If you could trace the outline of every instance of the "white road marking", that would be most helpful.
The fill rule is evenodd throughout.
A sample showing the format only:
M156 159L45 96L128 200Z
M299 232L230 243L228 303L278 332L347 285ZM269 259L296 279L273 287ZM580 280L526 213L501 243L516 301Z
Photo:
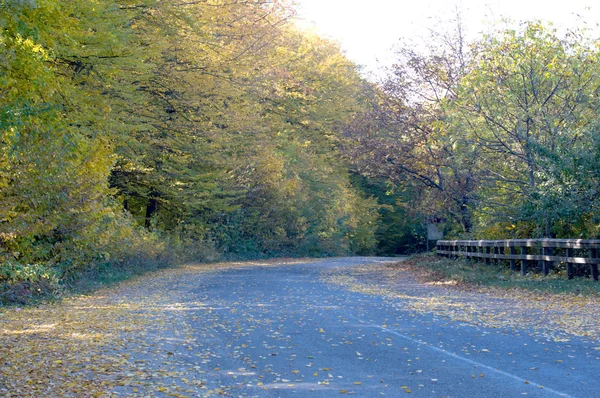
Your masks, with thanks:
M417 340L406 335L385 327L373 324L369 324L358 318L350 316L347 316L362 323L364 327L370 327L375 328L422 346L426 347L431 350L441 353L454 358L470 364L475 365L479 368L483 368L503 376L507 377L524 384L529 383L529 385L537 386L547 392L563 397L570 398L575 398L567 394L544 386L531 380L527 380L515 375L495 368L473 360L469 359L434 346L428 345L427 343Z

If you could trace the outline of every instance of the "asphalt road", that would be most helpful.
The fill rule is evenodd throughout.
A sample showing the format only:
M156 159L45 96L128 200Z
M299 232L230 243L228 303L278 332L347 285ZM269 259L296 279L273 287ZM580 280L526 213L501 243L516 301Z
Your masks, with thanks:
M228 269L209 274L187 274L179 280L168 279L153 286L155 304L163 313L153 312L156 326L140 336L134 347L126 347L136 368L130 371L137 387L124 386L114 392L121 395L147 395L151 388L155 396L175 391L182 396L322 397L353 395L361 397L391 396L446 397L600 397L600 343L573 337L567 342L548 341L526 330L489 329L427 314L421 314L404 308L401 301L352 291L328 282L322 272L335 267L347 268L366 263L383 263L389 259L367 258L339 258L286 266ZM423 292L431 295L434 288L422 286ZM157 383L165 388L156 392Z

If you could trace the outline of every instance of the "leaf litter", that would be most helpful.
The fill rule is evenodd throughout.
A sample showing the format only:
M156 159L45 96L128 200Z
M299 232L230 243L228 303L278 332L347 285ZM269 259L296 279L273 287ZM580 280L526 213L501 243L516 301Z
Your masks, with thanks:
M177 298L163 288L169 284L179 284L183 275L209 273L245 266L279 266L307 260L280 260L193 265L155 272L111 288L102 289L91 295L65 298L60 302L25 308L6 307L0 310L0 397L107 397L130 396L168 396L177 397L225 395L228 386L209 386L205 376L207 372L218 370L210 368L211 351L207 350L197 358L198 365L182 369L177 359L183 352L192 350L193 340L192 332L181 316L182 312L200 309L207 313L217 310L202 300L179 305ZM237 369L242 376L248 369Z
M222 303L211 301L201 290L197 297L180 297L182 285L193 283L187 276L241 267L241 263L188 267L156 273L89 296L73 297L58 304L23 309L7 308L0 312L0 342L2 349L0 360L0 395L11 397L88 397L147 396L174 397L235 395L236 386L252 387L258 394L265 389L298 389L310 384L319 388L338 387L337 393L355 394L345 386L361 387L362 381L349 379L342 387L334 384L341 376L331 368L316 364L314 356L305 356L305 362L296 364L289 338L278 329L280 318L256 318L259 310L271 304L261 300L246 305L250 310L223 307ZM327 269L323 274L327 281L367 293L386 296L416 312L431 312L465 322L492 327L529 329L540 313L558 312L552 300L528 300L532 294L488 289L423 285L411 271L401 267L376 265ZM545 314L551 323L540 325L535 332L550 338L568 338L569 334L597 338L598 323L588 315L599 308L592 301L578 303L579 314L586 310L585 324L567 325L553 315ZM235 332L236 337L223 347L239 366L233 368L216 354L215 347L208 344L198 346L197 337L209 342L220 332ZM334 346L351 343L350 335L331 341L328 329L315 325L314 333ZM275 369L265 360L272 355L289 359L288 373ZM220 311L239 312L244 321L226 324L216 315ZM261 343L250 339L254 325L268 330L270 340ZM243 352L246 347L262 345L263 355L252 360ZM210 327L205 331L193 330L189 321L200 316ZM325 302L323 308L315 307L315 311L327 311L334 303ZM252 266L279 265L274 263L245 263ZM297 324L307 323L305 318L297 317ZM381 339L380 345L391 345L391 341ZM404 394L416 391L405 385ZM364 359L360 351L355 351L357 359ZM560 306L561 313L568 313L570 309ZM393 324L389 318L382 327Z
M402 304L404 308L420 313L430 313L473 325L508 330L526 331L549 340L560 341L568 341L573 336L583 337L592 340L600 340L600 303L596 297L573 294L544 293L518 289L507 289L450 283L428 283L426 276L401 262L383 265L371 264L348 268L341 267L329 269L321 273L325 280L357 292L387 297Z

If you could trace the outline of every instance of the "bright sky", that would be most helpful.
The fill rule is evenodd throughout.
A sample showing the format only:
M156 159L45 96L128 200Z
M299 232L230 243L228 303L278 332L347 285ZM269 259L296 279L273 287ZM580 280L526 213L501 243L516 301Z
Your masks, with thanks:
M298 4L299 17L305 21L301 25L315 27L322 35L338 41L350 59L366 67L367 71L374 71L379 64L385 65L390 64L393 58L392 47L399 42L400 38L416 38L424 35L428 28L434 28L438 21L446 21L452 17L457 6L461 12L464 24L470 37L476 37L477 33L485 31L487 22L496 22L505 17L518 21L536 19L551 21L558 27L581 26L578 18L587 22L588 27L595 27L600 21L600 2L596 0L472 0L302 0L295 0Z

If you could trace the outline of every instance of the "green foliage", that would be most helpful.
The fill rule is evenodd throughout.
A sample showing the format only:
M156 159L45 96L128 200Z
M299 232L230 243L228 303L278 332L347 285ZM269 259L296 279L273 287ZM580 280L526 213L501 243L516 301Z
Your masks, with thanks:
M600 77L597 70L598 48L581 32L571 32L563 38L558 37L556 31L538 22L530 22L518 31L506 31L482 41L476 46L477 55L471 70L461 83L459 98L454 104L460 119L470 121L462 124L463 134L467 134L475 144L485 148L485 165L479 166L487 176L481 187L482 202L478 212L484 224L492 224L505 219L533 223L535 236L589 236L590 231L582 231L583 221L592 210L598 182L590 179L589 171L595 168L589 156L594 147L596 121L600 108L595 93Z
M446 231L449 237L501 238L570 237L593 238L599 236L598 201L598 120L600 108L597 92L600 81L598 66L600 51L596 41L585 30L572 30L561 37L554 28L537 21L522 24L516 29L497 31L469 45L461 37L462 30L459 20L455 35L433 35L423 51L410 47L400 48L398 60L383 87L371 97L372 108L355 118L349 128L346 153L363 176L386 178L398 192L404 190L418 193L412 205L422 216L447 219Z
M0 264L0 302L25 303L33 297L41 297L45 296L49 293L58 291L59 287L59 277L54 269L42 264L24 264L8 261Z
M85 213L91 211L103 211L107 193L106 176L112 163L110 151L105 148L106 143L91 131L82 131L72 125L77 120L65 118L71 104L63 99L74 95L77 89L51 65L57 55L42 43L35 43L34 38L44 36L33 28L38 19L43 19L44 4L40 4L35 10L21 9L21 14L2 9L2 52L5 62L0 68L2 79L0 107L3 111L0 120L2 135L2 144L0 156L0 171L2 190L0 194L0 232L3 237L3 251L28 262L48 260L59 253L54 252L64 236L70 236L74 230L84 231L94 225L103 214L94 215L94 219L87 219Z
M373 229L377 219L376 204L351 187L347 171L303 146L292 144L283 151L266 147L249 162L247 167L237 181L246 188L247 194L236 201L238 209L232 212L222 213L215 219L212 228L218 247L231 255L247 255L253 253L263 255L341 255L353 252L369 252L375 245Z
M351 184L347 165L340 158L337 148L344 124L363 107L365 83L337 46L318 37L297 31L289 21L294 10L278 2L172 2L115 0L87 1L39 0L35 1L0 1L0 285L12 292L12 286L44 280L65 284L112 275L126 276L137 270L180 261L213 261L220 256L323 255L371 252L376 244L374 230L379 218L376 201ZM52 277L35 276L47 271Z
M3 283L14 283L26 280L34 283L43 280L57 281L57 276L53 269L41 264L25 264L25 265L12 262L7 262L2 264L2 270L1 274Z
M100 74L115 69L102 60L117 56L115 52L127 45L118 34L123 31L122 19L107 20L115 15L116 5L81 2L38 1L33 5L9 3L0 7L0 94L0 223L0 261L3 265L0 277L3 289L11 292L11 285L21 286L23 291L33 291L27 286L47 279L46 289L53 289L57 280L65 281L75 279L77 273L99 262L120 262L132 253L161 245L144 245L146 239L154 240L133 227L128 216L119 209L107 184L107 179L115 159L110 138L105 133L108 103L98 93L102 85ZM20 277L24 285L17 284Z
M416 193L408 190L399 192L393 190L393 186L383 179L367 178L356 173L352 178L353 184L366 194L372 197L377 201L379 218L375 224L376 254L381 255L412 254L416 252L422 252L426 250L426 231L424 227L424 218L410 205L419 197Z

